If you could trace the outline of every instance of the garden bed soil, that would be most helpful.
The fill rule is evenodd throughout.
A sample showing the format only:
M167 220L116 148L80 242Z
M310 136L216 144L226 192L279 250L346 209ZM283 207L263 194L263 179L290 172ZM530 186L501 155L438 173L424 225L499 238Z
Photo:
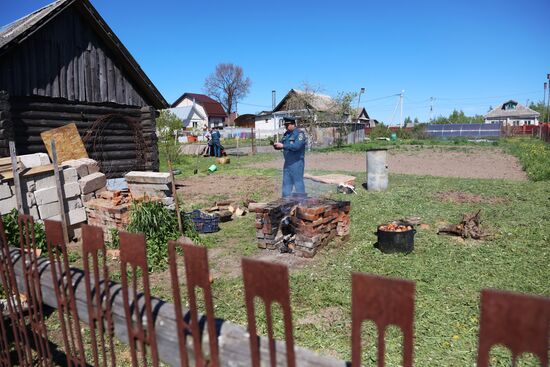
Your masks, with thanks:
M388 164L390 173L469 178L502 179L521 181L528 180L526 175L517 159L497 148L475 147L464 147L459 150L446 148L420 148L412 150L388 150ZM305 162L306 170L319 170L366 173L366 154L360 153L328 152L330 153L318 153L306 154ZM267 168L282 168L283 162L282 158L273 161L254 163L250 167Z

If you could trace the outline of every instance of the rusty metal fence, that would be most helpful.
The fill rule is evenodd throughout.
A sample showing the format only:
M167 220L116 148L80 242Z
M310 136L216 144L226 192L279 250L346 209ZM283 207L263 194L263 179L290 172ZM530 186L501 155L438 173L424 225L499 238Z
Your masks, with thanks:
M101 229L90 226L83 226L83 270L69 267L67 252L59 222L45 221L49 261L42 257L35 243L33 218L22 215L19 220L21 242L17 247L9 247L0 219L0 281L6 295L6 307L0 314L0 366L50 366L55 363L70 366L117 366L114 337L129 345L132 366L158 366L161 360L172 366L343 366L349 366L348 362L320 356L310 351L294 346L288 270L285 266L244 258L242 262L248 330L215 318L207 249L193 245L190 241L168 243L170 270L174 304L170 304L152 296L149 283L145 239L142 234L121 233L120 252L122 285L112 282L105 262L106 252ZM481 309L477 366L488 366L488 352L495 345L504 345L512 351L513 363L525 351L537 356L542 366L548 367L548 356L550 332L550 299L493 290L482 290L481 295ZM373 321L377 327L378 366L384 366L384 334L387 326L396 325L403 333L403 366L413 366L415 283L411 281L354 273L352 277L352 296L351 366L361 366L361 327L365 320ZM57 308L63 345L52 345L46 325L45 305ZM277 304L281 307L284 329L284 341L274 339L272 304ZM268 336L261 337L257 335L255 301L263 302ZM63 361L55 360L50 348L55 348L64 354ZM185 264L185 276L178 275L178 259ZM187 309L181 295L181 282L185 282ZM201 315L198 310L198 301L205 306L205 314ZM204 299L197 300L197 288L201 288Z

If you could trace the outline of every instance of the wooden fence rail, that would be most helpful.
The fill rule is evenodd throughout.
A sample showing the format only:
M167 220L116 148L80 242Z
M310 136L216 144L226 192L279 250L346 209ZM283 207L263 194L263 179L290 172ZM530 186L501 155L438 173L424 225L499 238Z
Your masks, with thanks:
M164 362L172 366L181 366L176 326L175 306L158 298L152 297L152 305L159 357ZM251 357L247 330L239 325L216 318L216 329L218 333L218 339L220 366L232 367L237 366L251 366ZM125 343L129 343L121 289L121 285L111 281L110 290L115 336ZM305 348L295 347L296 358L299 366L340 367L347 367L346 361L321 356ZM40 281L44 305L56 308L57 304L50 262L42 256L39 260ZM89 324L85 286L83 280L83 271L72 268L72 278L75 291L76 305L80 321ZM14 264L15 276L19 289L24 289L24 279L20 253L19 249L11 247L10 252ZM267 337L260 337L260 355L262 364L269 365L270 356L269 341ZM206 322L201 324L202 346L203 353L208 356L210 350L207 330L208 326ZM277 361L281 361L280 366L286 361L285 342L277 342ZM186 346L191 366L195 364L194 350L191 340ZM182 313L186 314L190 311L182 305ZM139 301L139 309L143 309L143 302L141 297Z

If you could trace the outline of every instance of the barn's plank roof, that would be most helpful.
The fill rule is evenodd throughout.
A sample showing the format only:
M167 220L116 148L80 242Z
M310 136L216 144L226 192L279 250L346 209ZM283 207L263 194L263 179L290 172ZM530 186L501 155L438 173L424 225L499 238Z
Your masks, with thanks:
M43 27L58 15L67 9L73 7L80 13L88 24L105 43L108 48L112 51L117 61L124 69L140 89L143 94L147 96L153 107L160 109L167 108L168 104L162 95L147 76L133 57L112 30L103 19L88 0L58 0L7 25L0 28L0 57L11 49L16 47Z

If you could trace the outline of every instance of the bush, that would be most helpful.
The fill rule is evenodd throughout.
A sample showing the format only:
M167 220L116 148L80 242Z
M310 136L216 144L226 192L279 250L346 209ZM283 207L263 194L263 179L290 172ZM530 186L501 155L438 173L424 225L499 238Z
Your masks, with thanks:
M369 135L370 139L376 139L380 137L384 137L389 138L391 134L391 130L385 125L381 123L372 128Z
M179 157L179 150L180 144L176 140L176 132L182 128L182 121L174 114L164 109L156 120L158 139L159 152L174 163L178 163Z
M13 209L11 212L6 214L2 216L7 241L10 246L19 247L20 245L20 238L18 220L18 213L17 209ZM44 228L43 224L35 222L34 226L35 236L35 246L43 252L47 251L46 237Z
M124 230L133 233L144 233L146 240L147 259L149 270L153 272L166 270L168 263L168 249L167 244L169 240L175 240L180 237L177 220L175 212L168 209L160 202L148 201L138 202L134 201L130 209L129 225ZM184 235L188 237L194 242L198 244L201 240L191 221L184 216L183 225ZM112 241L106 245L111 248L119 248L119 238L117 229L112 229L111 232Z

